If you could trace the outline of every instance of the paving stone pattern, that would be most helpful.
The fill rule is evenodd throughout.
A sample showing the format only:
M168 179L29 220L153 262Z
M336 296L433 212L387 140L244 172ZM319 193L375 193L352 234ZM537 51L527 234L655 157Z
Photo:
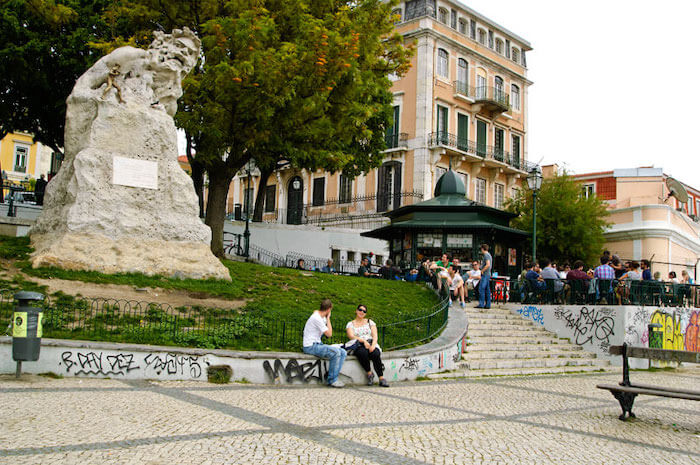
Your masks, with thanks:
M596 383L620 381L618 371L606 373L446 380L397 384L386 390L378 387L354 387L338 390L315 386L211 385L193 382L131 382L90 379L54 379L30 376L17 380L8 376L0 377L0 464L91 464L108 463L157 465L196 464L477 464L681 464L700 463L700 403L674 399L639 397L634 407L638 418L625 423L618 420L619 406L608 392L595 389ZM700 368L672 372L633 372L636 382L695 388L700 384Z

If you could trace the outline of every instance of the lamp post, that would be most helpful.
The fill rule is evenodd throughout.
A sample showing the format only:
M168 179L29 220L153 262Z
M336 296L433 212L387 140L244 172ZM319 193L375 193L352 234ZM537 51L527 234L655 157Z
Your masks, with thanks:
M244 255L247 259L249 256L250 234L249 226L250 218L250 194L251 176L251 172L253 168L253 160L251 159L246 163L247 177L247 187L245 192L245 196L246 222L244 234Z
M527 176L527 181L529 189L533 192L533 220L532 243L532 256L533 264L536 260L536 214L537 194L541 187L543 177L539 165L532 168Z

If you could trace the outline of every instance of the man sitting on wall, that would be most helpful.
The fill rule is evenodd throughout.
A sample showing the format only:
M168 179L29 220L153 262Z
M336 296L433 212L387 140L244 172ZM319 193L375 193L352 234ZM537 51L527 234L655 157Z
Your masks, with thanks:
M467 272L467 277L465 294L467 295L467 301L469 301L468 294L468 290L473 290L477 299L478 299L478 284L481 277L481 274L479 262L475 260L472 263L472 269Z
M393 265L393 261L391 259L387 259L384 266L380 267L379 274L383 279L391 280L396 278L394 277L400 275L401 271L399 268Z
M361 262L361 266L358 269L358 276L363 277L375 277L380 276L376 273L372 273L369 259L366 257L364 257Z
M313 312L306 323L303 332L303 352L320 358L329 360L328 375L327 384L332 387L339 388L344 387L344 383L337 379L347 354L343 348L324 344L321 341L322 336L332 337L332 332L331 317L332 303L330 299L324 299L321 303L319 310Z
M447 272L449 276L447 280L447 284L449 285L450 293L450 306L453 300L460 300L460 306L464 308L465 306L465 297L464 282L459 272L459 267L456 265L452 265Z
M553 280L553 288L554 296L553 296L555 300L561 298L561 294L564 286L561 280L557 269L552 266L549 260L545 259L540 259L540 266L542 270L541 277L545 280Z

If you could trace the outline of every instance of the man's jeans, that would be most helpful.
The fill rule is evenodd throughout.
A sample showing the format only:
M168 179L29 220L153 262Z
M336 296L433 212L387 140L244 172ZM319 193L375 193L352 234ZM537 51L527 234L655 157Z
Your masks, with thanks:
M479 306L483 308L490 308L491 304L490 275L483 276L483 274L478 284L479 290Z
M311 346L303 347L303 352L317 357L329 360L328 377L327 384L332 384L337 380L343 363L347 355L346 351L343 348L330 346L320 343L315 343Z

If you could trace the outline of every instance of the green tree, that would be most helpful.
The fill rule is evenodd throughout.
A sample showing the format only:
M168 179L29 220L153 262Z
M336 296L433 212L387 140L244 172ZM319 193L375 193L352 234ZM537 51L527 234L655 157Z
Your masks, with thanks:
M608 214L605 203L594 195L587 198L583 196L580 184L565 173L544 180L537 198L537 257L545 257L560 263L567 261L571 263L579 259L590 264L595 263L602 250L604 242L603 233L607 225L606 218ZM533 197L529 189L520 189L517 196L507 201L505 209L520 215L510 223L513 227L532 232Z
M157 24L166 28L188 26L197 32L202 40L203 54L200 66L184 81L185 94L176 121L191 137L197 154L194 158L207 172L209 181L205 222L212 228L212 252L221 256L226 199L231 179L251 159L267 172L282 159L299 168L341 170L352 175L367 171L381 163L385 131L391 119L390 73L401 75L408 69L412 48L404 46L401 36L393 32L391 9L397 1L363 0L350 2L334 0L237 0L222 2L204 0L200 2L140 0L122 0L111 13L116 29L128 31L135 43L148 35L148 28Z
M0 139L10 132L18 130L32 133L35 139L58 152L62 152L66 109L65 102L79 76L101 56L101 52L91 47L90 43L111 38L111 30L102 18L106 8L111 2L107 0L0 0Z

